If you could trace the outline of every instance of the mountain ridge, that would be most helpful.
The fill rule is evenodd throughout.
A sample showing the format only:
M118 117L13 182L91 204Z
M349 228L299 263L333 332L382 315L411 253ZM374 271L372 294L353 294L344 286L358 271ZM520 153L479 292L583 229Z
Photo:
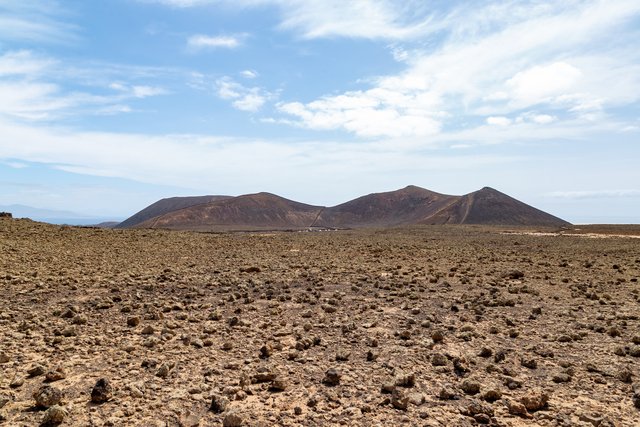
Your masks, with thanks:
M474 192L459 196L443 194L412 185L397 190L368 194L331 207L312 205L294 201L272 193L262 192L235 196L213 196L177 197L161 199L119 224L117 228L157 228L204 231L325 228L379 228L412 225L471 224L486 225L563 227L570 223L522 202L490 187L484 187Z

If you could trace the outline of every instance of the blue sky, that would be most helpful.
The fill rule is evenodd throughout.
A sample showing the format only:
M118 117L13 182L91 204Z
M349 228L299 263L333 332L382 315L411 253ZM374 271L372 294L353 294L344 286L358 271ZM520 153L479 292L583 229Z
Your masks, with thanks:
M412 184L447 194L464 194L488 185L572 222L640 222L640 13L638 0L497 1L335 0L70 0L60 1L0 0L0 205L20 204L118 218L130 215L163 196L210 194L236 195L267 190L306 203L334 205L371 192L392 190Z

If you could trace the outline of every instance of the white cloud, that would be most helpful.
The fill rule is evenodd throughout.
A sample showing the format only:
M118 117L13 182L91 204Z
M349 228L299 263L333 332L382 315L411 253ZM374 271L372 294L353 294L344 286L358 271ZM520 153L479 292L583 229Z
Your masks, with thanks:
M273 94L259 87L246 87L232 79L231 77L225 76L217 80L215 84L217 96L222 99L232 101L232 106L239 110L250 112L258 112L266 102L274 97Z
M486 123L490 125L501 126L509 126L512 122L512 120L506 117L498 116L491 116L486 119Z
M294 100L280 104L280 111L294 118L283 118L281 122L313 129L344 129L361 136L394 136L411 134L429 136L447 129L448 121L469 117L472 124L479 117L503 117L489 122L505 125L513 122L507 117L517 117L516 122L527 121L539 125L558 126L558 117L594 122L611 119L606 116L607 107L633 104L640 100L640 53L634 46L636 33L625 28L633 17L640 15L640 2L628 0L605 3L597 0L573 2L571 7L561 2L486 3L475 8L457 7L441 22L437 24L438 31L447 35L435 46L416 53L406 60L407 69L399 74L367 79L370 86L361 90L321 96L315 101L301 103ZM529 115L526 110L533 108L551 110L553 114ZM368 114L375 115L375 127L362 118ZM435 42L423 34L424 40Z
M0 77L27 75L31 77L39 76L52 66L56 62L50 59L36 57L32 52L25 50L21 50L19 51L9 51L0 56Z
M583 73L575 67L564 62L558 62L547 65L541 66L535 66L529 69L519 72L506 82L506 86L510 89L512 101L519 105L528 106L543 102L552 100L554 96L562 95L570 92L576 85Z
M256 191L256 187L265 191L297 188L301 197L308 197L308 187L321 178L327 190L327 195L337 202L344 201L341 191L355 191L343 188L345 180L371 189L372 182L362 182L361 176L370 176L376 186L405 185L409 182L417 183L417 178L435 171L467 170L473 168L514 162L519 160L510 156L472 155L455 156L399 150L396 143L332 141L298 141L294 144L284 141L237 139L199 135L155 135L69 131L43 126L26 126L9 123L0 119L0 132L5 143L0 144L0 159L48 164L66 171L97 176L124 178L151 184L168 185L207 191L218 188L234 195ZM402 176L390 182L389 174L402 170Z
M82 79L83 73L98 73L94 70L87 70L71 67L67 68L62 62L38 55L30 51L10 51L0 55L0 114L24 120L51 120L71 115L84 114L107 114L124 113L133 111L130 107L122 104L125 100L146 98L168 93L165 89L157 86L129 84L118 81L105 85L98 81L95 87L87 87L85 91L66 91L64 84L69 78L73 78L75 83ZM90 93L90 89L103 91L104 85L116 91L114 95L98 95ZM132 73L132 69L126 68L118 73L125 74L129 77ZM108 69L105 74L112 73Z
M308 39L338 37L402 40L411 39L430 31L436 24L423 3L413 0L399 2L391 0L362 0L345 2L341 0L141 0L148 2L153 2L181 8L221 4L239 7L270 6L278 8L281 18L279 28L293 31Z
M164 89L159 87L145 86L139 86L136 85L132 86L133 96L137 98L144 98L152 96L162 95L168 92Z
M252 70L244 70L240 72L240 74L241 76L247 79L254 79L258 77L259 75L256 71Z
M533 115L531 118L532 121L539 124L548 124L552 123L557 120L557 117L545 114L536 114L538 115Z
M43 2L36 0L22 0L18 1L4 1L0 3L0 40L23 41L45 43L69 43L77 41L77 27L62 22L60 18L64 13L61 3L56 1Z
M241 39L237 36L217 36L195 35L188 38L187 45L190 50L213 49L220 48L233 49L239 47L241 44Z

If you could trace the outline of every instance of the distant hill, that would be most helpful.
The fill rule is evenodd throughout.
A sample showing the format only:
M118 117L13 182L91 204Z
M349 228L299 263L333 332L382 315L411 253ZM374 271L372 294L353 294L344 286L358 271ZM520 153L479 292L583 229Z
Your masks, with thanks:
M231 196L213 195L206 195L208 196L178 197L164 198L152 204L120 223L114 228L133 228L146 221L159 216L182 209L188 208L194 206L208 203L229 198Z
M82 225L91 225L115 219L111 218L67 211L47 209L37 208L29 206L16 204L10 205L0 205L0 211L11 213L14 218L28 218L37 221L55 224Z
M466 224L520 226L541 226L560 227L570 225L568 222L537 209L489 187L461 196L445 195L415 186L409 186L399 190L366 195L333 207L314 206L292 201L270 193L259 193L235 197L223 196L211 196L163 199L151 205L120 224L117 228L158 228L205 231L226 230L294 229L314 227L323 228L345 228L386 227L423 224Z
M553 227L570 225L568 222L528 205L494 189L487 187L460 197L451 204L419 222L425 224L468 224L491 225L538 226L549 226Z
M323 208L318 206L313 206L293 201L268 193L258 193L231 198L227 198L174 211L148 220L137 226L143 228L161 228L201 230L235 228L233 229L258 228L304 228L313 223Z
M395 191L369 194L336 206L324 209L313 226L324 227L350 228L365 227L385 227L418 223L433 213L456 200L456 196L448 196L415 186L410 186Z

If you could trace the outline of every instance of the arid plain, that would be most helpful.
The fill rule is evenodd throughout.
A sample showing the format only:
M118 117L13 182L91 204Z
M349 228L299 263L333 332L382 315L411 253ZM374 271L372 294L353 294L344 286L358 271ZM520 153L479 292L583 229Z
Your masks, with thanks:
M72 426L392 426L638 426L640 418L640 245L638 230L623 228L560 230L469 226L430 226L373 230L314 232L210 233L151 230L110 230L53 226L25 220L0 219L0 425L19 426L60 423Z

